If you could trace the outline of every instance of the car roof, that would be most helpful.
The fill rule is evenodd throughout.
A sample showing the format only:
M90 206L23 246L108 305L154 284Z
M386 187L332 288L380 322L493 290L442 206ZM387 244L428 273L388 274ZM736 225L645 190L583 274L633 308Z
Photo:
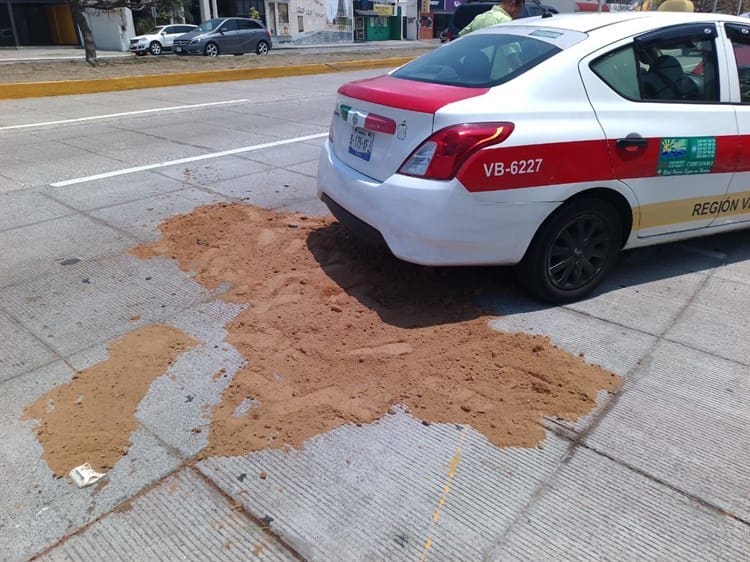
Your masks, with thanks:
M693 23L723 21L734 21L747 24L747 18L711 13L661 12L647 11L643 12L633 11L626 12L578 13L555 14L551 16L519 19L504 25L526 25L587 33L607 27L643 19L644 27L675 25L685 23Z

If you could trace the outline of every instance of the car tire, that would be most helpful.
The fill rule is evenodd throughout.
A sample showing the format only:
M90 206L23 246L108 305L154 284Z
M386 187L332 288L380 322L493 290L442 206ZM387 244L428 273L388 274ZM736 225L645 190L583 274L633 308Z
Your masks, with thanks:
M269 51L269 45L267 41L262 40L260 41L259 41L256 47L256 53L259 55L267 55Z
M520 283L532 296L551 303L560 304L580 299L596 287L615 265L622 241L622 219L612 204L602 199L583 198L561 205L539 228L518 268Z
M204 48L204 55L211 57L216 57L220 54L218 45L213 42L208 42Z
M162 52L162 45L157 41L152 41L149 46L149 50L151 54L157 56L161 54Z

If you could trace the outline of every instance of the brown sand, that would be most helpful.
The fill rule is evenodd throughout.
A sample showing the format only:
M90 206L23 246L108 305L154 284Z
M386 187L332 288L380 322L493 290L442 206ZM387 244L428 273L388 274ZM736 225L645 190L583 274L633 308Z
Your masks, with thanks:
M421 421L469 424L498 446L536 446L545 438L541 420L545 415L574 421L592 410L598 390L616 391L622 379L553 346L546 337L496 332L487 326L488 320L471 300L492 286L489 270L423 268L400 262L385 252L371 250L351 239L343 227L326 219L314 219L295 214L279 214L249 206L222 204L198 208L190 214L173 217L161 226L161 240L132 250L140 258L159 256L176 259L183 270L194 272L198 281L211 290L228 281L231 287L223 299L250 305L228 327L228 341L248 359L213 412L209 446L203 455L231 456L265 448L299 447L305 440L346 423L369 423L381 418L392 405L404 405ZM249 400L253 406L243 414Z
M294 214L278 214L249 206L225 204L201 207L188 214L174 217L161 226L162 238L155 243L132 250L143 259L158 256L173 258L210 290L229 282L224 300L249 305L228 327L228 339L247 359L212 412L208 447L202 455L233 456L264 448L299 447L307 439L347 423L374 423L394 405L404 406L425 423L442 422L472 425L497 446L536 446L545 438L541 419L547 415L572 421L592 411L599 389L613 392L622 379L553 346L546 337L496 332L487 326L488 318L472 303L476 296L496 289L491 268L428 269L400 262L385 252L359 245L338 223ZM79 373L73 381L44 395L26 409L24 419L38 418L37 432L47 463L58 476L87 461L100 471L109 470L130 447L130 436L137 426L134 412L155 378L165 373L178 354L196 345L196 340L167 325L144 326L111 345L109 359Z
M44 450L43 457L56 476L67 474L71 469L88 461L98 471L108 471L128 450L131 444L130 436L137 426L135 411L154 379L166 371L179 354L195 346L198 341L172 327L163 325L144 326L109 345L109 359L76 374L71 382L51 390L26 408L23 418L40 420L35 429Z

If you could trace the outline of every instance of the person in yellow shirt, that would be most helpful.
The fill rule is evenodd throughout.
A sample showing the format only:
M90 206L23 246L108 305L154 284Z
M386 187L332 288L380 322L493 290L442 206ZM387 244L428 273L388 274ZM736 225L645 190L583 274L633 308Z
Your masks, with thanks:
M482 13L478 15L459 32L459 38L476 30L496 24L510 21L520 15L525 5L525 0L502 0L490 10Z

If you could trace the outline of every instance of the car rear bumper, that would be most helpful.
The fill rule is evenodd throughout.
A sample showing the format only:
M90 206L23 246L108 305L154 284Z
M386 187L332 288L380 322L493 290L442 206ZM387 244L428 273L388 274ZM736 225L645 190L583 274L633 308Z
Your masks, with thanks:
M318 176L318 195L328 206L334 216L352 229L354 233L374 242L381 237L394 256L409 262L425 265L479 265L484 264L509 265L518 263L522 258L537 228L559 203L545 202L483 203L456 181L431 181L395 174L382 183L356 172L338 159L326 141L320 158Z

